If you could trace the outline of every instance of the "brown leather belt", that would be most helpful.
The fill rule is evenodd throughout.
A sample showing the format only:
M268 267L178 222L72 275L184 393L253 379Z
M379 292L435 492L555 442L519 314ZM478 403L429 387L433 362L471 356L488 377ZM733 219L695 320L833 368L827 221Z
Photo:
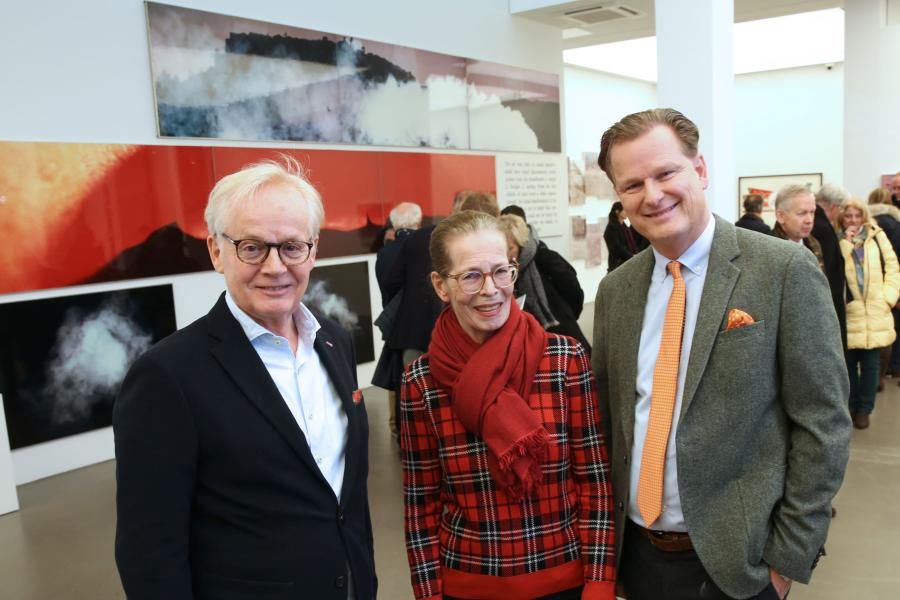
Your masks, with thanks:
M684 532L669 532L646 529L629 520L628 525L641 535L650 541L653 546L658 549L665 552L677 552L693 550L693 545L688 533Z

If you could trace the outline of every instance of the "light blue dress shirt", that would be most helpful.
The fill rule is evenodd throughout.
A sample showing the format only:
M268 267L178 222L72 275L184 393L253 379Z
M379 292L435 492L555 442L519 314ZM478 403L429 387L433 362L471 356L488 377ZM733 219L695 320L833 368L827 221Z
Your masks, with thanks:
M348 418L344 411L339 397L313 346L320 325L310 311L301 303L293 315L298 333L298 345L296 354L292 351L288 340L271 332L255 321L238 306L226 291L226 303L258 354L305 437L317 466L339 500L341 495L345 463Z
M696 241L676 260L682 264L681 273L685 283L685 316L674 412L666 453L662 509L660 517L653 524L646 524L641 517L637 502L640 468L650 411L654 372L660 346L666 310L673 287L673 279L666 268L671 260L653 249L655 263L648 292L641 333L637 369L634 438L631 460L631 483L629 493L628 517L638 525L662 531L686 531L680 500L677 476L676 434L679 421L685 380L715 227L715 221L710 214L708 224Z

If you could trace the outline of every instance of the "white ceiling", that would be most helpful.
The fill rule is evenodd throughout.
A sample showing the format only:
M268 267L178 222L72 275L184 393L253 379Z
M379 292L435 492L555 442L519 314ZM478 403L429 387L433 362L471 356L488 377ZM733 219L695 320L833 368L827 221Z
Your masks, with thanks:
M652 36L655 36L654 0L577 0L566 2L561 2L540 8L515 12L515 4L528 4L522 2L510 4L514 14L558 27L562 31L568 28L579 28L588 34L564 39L563 47L567 49ZM742 22L843 6L843 0L734 0L735 22ZM623 18L591 25L579 25L566 16L565 13L595 7L614 8L618 6L637 12L639 16Z

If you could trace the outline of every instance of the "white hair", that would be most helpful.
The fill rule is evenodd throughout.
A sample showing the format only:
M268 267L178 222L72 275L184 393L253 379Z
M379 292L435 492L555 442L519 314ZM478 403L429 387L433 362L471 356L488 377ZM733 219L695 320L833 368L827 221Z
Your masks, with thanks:
M403 202L394 207L389 214L389 218L394 229L416 229L421 225L422 217L422 211L419 205L411 202Z
M210 193L204 215L210 235L217 236L225 231L236 208L251 203L259 191L268 186L281 185L297 192L298 198L304 202L308 217L310 241L318 236L319 230L324 218L324 210L319 193L305 177L303 168L295 158L282 154L279 161L268 160L244 166L240 171L226 176L219 180Z
M831 183L827 183L820 188L815 197L817 203L825 207L840 206L845 202L851 198L851 194L844 188Z
M777 193L775 200L775 210L788 210L793 204L793 199L802 196L814 196L811 190L807 185L794 184L790 184L781 188Z

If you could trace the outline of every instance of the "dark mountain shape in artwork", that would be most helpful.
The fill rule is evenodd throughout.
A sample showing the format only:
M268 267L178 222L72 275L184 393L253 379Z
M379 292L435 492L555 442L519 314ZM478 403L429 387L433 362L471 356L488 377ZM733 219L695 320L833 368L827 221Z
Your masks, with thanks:
M209 257L206 240L194 238L183 231L174 223L170 223L152 232L142 243L124 250L95 273L80 283L93 283L212 270L213 266Z
M500 102L506 107L517 111L521 114L529 128L534 132L538 139L538 146L544 152L561 152L560 122L560 107L559 102L520 99Z
M391 76L400 83L415 81L414 75L381 56L366 52L364 47L360 47L347 40L335 42L325 37L314 40L281 35L271 35L252 33L230 33L225 42L225 48L227 53L253 55L265 57L305 61L337 66L339 63L352 66L362 70L358 75L362 80L373 83L382 84Z

